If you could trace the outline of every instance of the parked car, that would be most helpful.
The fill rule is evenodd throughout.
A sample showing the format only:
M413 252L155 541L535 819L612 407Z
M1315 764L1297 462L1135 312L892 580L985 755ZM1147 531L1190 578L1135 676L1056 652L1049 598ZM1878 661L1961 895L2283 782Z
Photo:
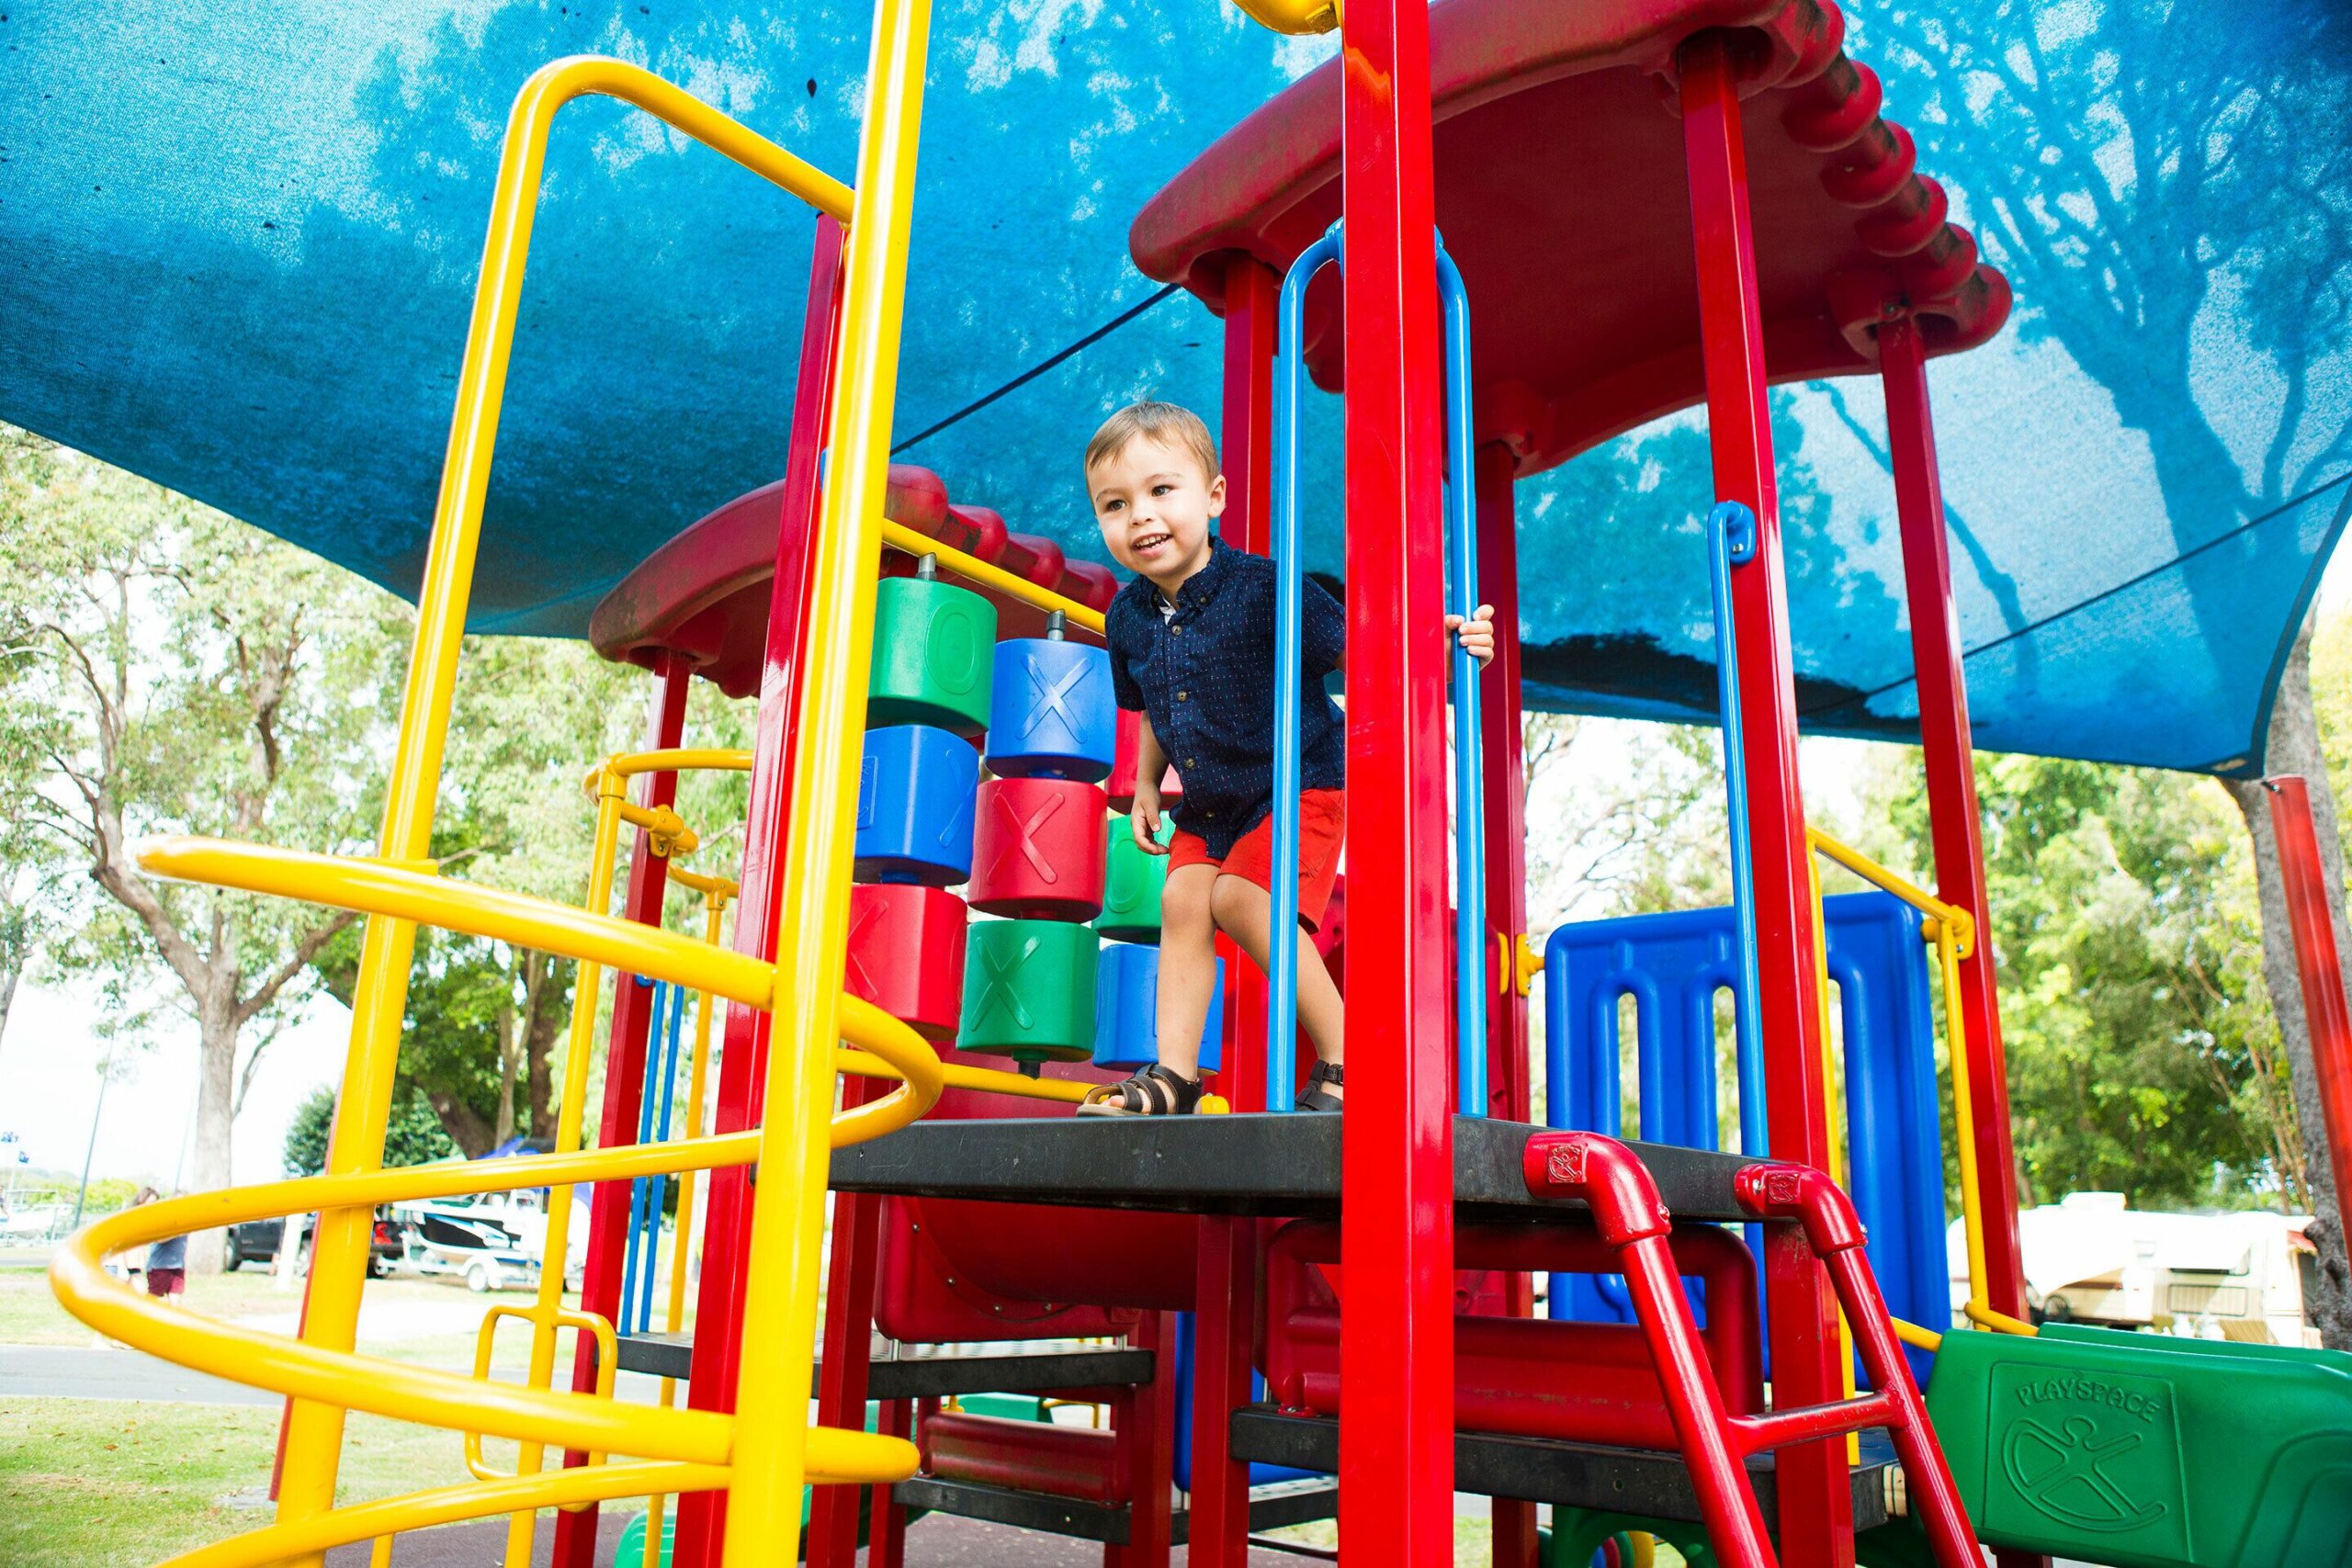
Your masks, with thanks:
M279 1218L249 1221L229 1228L225 1267L232 1271L249 1261L273 1265L278 1253L286 1222ZM390 1266L401 1262L404 1249L401 1225L388 1204L375 1210L368 1273L370 1278L383 1277ZM296 1220L301 1238L298 1267L307 1268L310 1245L311 1215L302 1215Z
M460 1278L475 1292L537 1286L547 1239L546 1193L538 1189L401 1202L394 1206L406 1242L405 1267L420 1274ZM588 1207L586 1189L575 1190L567 1237L565 1269L567 1288L574 1288L584 1273Z

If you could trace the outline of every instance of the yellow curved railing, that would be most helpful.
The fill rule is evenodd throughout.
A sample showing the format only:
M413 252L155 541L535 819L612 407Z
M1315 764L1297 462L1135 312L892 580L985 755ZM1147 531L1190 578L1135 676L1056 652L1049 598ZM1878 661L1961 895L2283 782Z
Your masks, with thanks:
M905 1126L952 1085L1052 1100L1080 1099L1085 1086L944 1064L910 1028L839 988L846 935L849 838L878 547L932 556L955 573L1101 632L1100 613L882 518L928 17L927 0L877 0L857 192L639 66L589 56L554 62L524 85L508 121L427 557L377 856L354 860L181 836L142 845L139 861L151 874L367 913L350 1040L323 1176L171 1200L98 1223L74 1238L50 1270L60 1302L99 1331L162 1357L288 1396L278 1522L178 1560L209 1568L281 1562L314 1568L329 1547L374 1538L380 1563L395 1532L460 1519L510 1514L509 1563L527 1561L535 1511L628 1496L728 1489L727 1568L794 1557L801 1483L889 1482L912 1472L914 1450L901 1439L808 1427L806 1413L828 1152ZM630 103L849 227L822 516L817 530L782 889L779 964L606 913L621 828L638 826L661 858L690 853L699 840L674 810L630 802L628 781L645 773L751 767L746 750L678 748L615 756L589 777L598 823L585 908L441 878L426 859L475 557L548 135L560 107L585 95ZM774 1175L755 1190L743 1323L779 1350L746 1365L733 1415L637 1405L549 1387L559 1327L595 1334L610 1363L609 1322L561 1307L571 1185L757 1163ZM476 1168L379 1168L416 931L424 924L578 960L556 1153ZM352 1348L375 1204L535 1187L552 1188L538 1301L497 1312L532 1322L532 1366L521 1387L363 1356ZM702 992L695 1071L706 1064L711 1011L720 998L779 1015L759 1132L580 1151L600 971L607 966ZM173 1235L316 1210L311 1292L301 1337L290 1340L164 1309L106 1276L104 1256ZM344 1418L356 1409L466 1433L473 1483L339 1509L333 1506ZM901 1079L891 1095L832 1117L829 1087L835 1071ZM733 883L669 864L668 877L706 896L710 938ZM490 1475L479 1458L483 1435L523 1444L514 1475ZM632 1461L539 1472L547 1445Z
M1972 914L1938 898L1886 866L1817 829L1807 829L1808 839L1815 852L1926 914L1921 934L1936 950L1939 980L1942 993L1948 1067L1951 1077L1963 1228L1971 1284L1962 1314L1977 1325L1998 1332L2030 1336L2036 1328L1995 1309L1989 1303L1984 1213L1973 1129L1973 1111L1959 964L1973 952L1978 936ZM1942 1337L1934 1330L1896 1319L1895 1332L1905 1342L1932 1351ZM1815 879L1816 942L1826 942L1826 925L1820 910L1821 887ZM1824 1018L1827 1018L1826 951L1823 954Z

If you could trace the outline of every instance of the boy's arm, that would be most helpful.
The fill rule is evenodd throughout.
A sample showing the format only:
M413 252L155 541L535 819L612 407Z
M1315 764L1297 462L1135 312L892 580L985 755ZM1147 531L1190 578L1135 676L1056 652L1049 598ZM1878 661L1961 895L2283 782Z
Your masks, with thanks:
M1161 827L1161 784L1170 761L1153 728L1148 713L1139 713L1136 792L1130 816L1131 833L1138 846L1148 854L1163 855L1170 852L1158 839Z
M1303 672L1310 679L1317 679L1342 666L1346 631L1346 613L1337 599L1320 583L1308 577L1302 584L1301 649Z

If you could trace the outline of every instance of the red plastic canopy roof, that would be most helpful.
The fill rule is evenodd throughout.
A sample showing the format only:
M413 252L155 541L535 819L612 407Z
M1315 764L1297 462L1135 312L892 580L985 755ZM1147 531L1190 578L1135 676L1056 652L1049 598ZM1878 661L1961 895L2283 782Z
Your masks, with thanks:
M654 668L662 655L676 655L734 698L758 692L782 514L783 480L732 500L665 543L605 595L590 617L590 641L607 659ZM1060 546L1046 538L1008 532L1001 515L988 508L951 505L944 483L931 471L910 465L890 467L884 512L891 520L1088 606L1106 610L1118 587L1109 570L1092 562L1068 560ZM996 604L1001 637L1043 636L1047 616L1030 605L966 582ZM910 575L916 563L901 552L885 550L882 575ZM1075 626L1068 631L1073 640L1099 641Z
M1430 11L1436 198L1440 230L1470 293L1479 440L1509 441L1530 474L1703 397L1697 290L1674 78L1678 47L1703 29L1733 29L1741 63L1749 193L1769 376L1776 382L1857 373L1875 367L1874 325L1890 313L1912 313L1933 354L1953 353L1989 340L2008 314L2010 289L1965 231L1949 223L1943 188L1917 173L1910 135L1882 114L1878 78L1842 51L1843 17L1823 0L1448 0ZM1185 286L1217 309L1227 259L1238 251L1282 270L1340 213L1340 65L1335 59L1266 104L1205 151L1142 210L1130 231L1134 259L1146 275ZM1338 280L1327 273L1308 291L1302 331L1309 373L1333 389L1342 375Z

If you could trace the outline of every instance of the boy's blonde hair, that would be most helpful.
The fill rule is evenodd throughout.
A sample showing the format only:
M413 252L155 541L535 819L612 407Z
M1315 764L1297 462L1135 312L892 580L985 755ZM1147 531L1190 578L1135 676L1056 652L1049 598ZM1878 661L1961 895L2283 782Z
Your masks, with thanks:
M1115 459L1137 439L1153 438L1184 454L1197 462L1204 483L1214 480L1221 471L1216 444L1205 423L1193 412L1174 403L1145 400L1114 413L1098 429L1085 448L1084 468L1090 473L1097 465Z

